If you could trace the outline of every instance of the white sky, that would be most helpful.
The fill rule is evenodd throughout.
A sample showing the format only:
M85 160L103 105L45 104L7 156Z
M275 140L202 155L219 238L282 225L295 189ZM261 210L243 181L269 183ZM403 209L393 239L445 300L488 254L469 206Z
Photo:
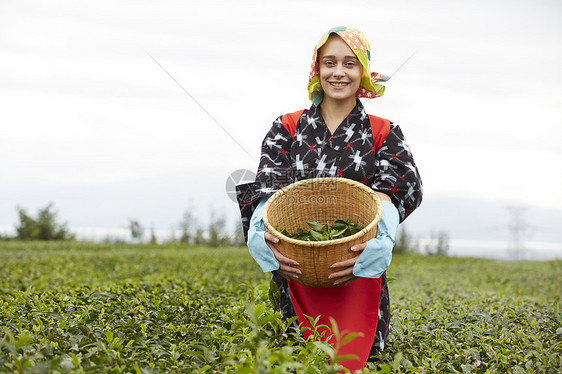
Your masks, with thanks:
M333 26L346 25L363 31L372 45L372 70L390 75L413 52L417 54L388 82L385 96L365 103L369 112L399 122L412 149L422 175L426 195L466 196L562 209L562 68L562 3L558 1L359 1L88 1L4 1L0 5L0 190L9 191L81 186L105 185L162 175L185 174L197 176L199 172L225 174L241 168L256 169L261 140L277 115L309 107L306 88L312 50L321 35ZM252 160L149 58L147 51L252 155ZM18 203L7 195L0 200L0 209L12 212Z

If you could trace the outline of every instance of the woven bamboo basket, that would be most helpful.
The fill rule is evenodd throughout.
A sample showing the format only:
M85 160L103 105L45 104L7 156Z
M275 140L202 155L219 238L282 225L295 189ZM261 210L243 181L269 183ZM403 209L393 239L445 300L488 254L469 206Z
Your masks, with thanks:
M263 216L264 222L269 232L281 240L275 246L284 256L296 260L302 273L295 281L309 287L320 288L332 287L334 280L328 279L328 275L338 270L329 268L333 264L353 257L358 254L350 250L353 245L363 243L375 237L377 232L377 224L382 214L382 205L380 199L372 189L361 183L345 178L315 178L296 182L276 192L266 203L263 210ZM290 238L277 231L276 226L291 232L295 232L300 228L304 230L311 229L305 221L316 221L323 224L330 224L339 219L351 219L365 228L353 235L339 239L324 241L303 241Z

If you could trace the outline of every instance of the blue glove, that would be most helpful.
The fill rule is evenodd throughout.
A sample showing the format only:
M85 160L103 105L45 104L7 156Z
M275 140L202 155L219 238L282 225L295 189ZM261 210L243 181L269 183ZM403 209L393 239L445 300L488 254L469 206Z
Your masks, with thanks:
M376 237L368 241L366 247L361 253L354 266L353 273L355 276L369 278L378 278L384 273L390 264L392 257L392 251L395 241L396 232L399 222L399 215L395 206L390 201L382 201L383 210L381 219L378 223L378 231Z
M251 217L247 243L250 254L258 264L264 272L271 272L279 269L279 264L273 253L266 243L264 235L267 230L263 221L263 208L268 198L262 198Z

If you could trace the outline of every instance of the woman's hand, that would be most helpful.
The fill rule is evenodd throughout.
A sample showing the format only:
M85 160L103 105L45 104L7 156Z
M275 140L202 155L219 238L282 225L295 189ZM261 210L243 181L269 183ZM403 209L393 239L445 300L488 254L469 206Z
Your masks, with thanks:
M266 243L272 252L279 263L279 268L277 271L281 276L288 280L293 279L298 279L298 275L302 274L301 270L295 267L300 264L296 261L288 258L284 256L276 249L274 244L279 242L278 238L268 232L265 232L264 236Z
M334 279L334 286L343 285L347 285L355 281L358 277L353 274L354 266L361 253L366 247L366 243L362 243L353 246L351 251L358 252L357 256L350 259L335 263L331 265L331 269L344 268L342 269L330 274L328 278L330 279Z

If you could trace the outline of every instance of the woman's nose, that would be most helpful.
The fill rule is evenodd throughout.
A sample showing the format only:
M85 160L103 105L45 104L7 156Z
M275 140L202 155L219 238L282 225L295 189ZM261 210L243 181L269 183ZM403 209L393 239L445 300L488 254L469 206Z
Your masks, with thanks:
M344 75L344 71L343 66L342 64L337 64L335 69L334 71L334 75L337 76L342 76Z

